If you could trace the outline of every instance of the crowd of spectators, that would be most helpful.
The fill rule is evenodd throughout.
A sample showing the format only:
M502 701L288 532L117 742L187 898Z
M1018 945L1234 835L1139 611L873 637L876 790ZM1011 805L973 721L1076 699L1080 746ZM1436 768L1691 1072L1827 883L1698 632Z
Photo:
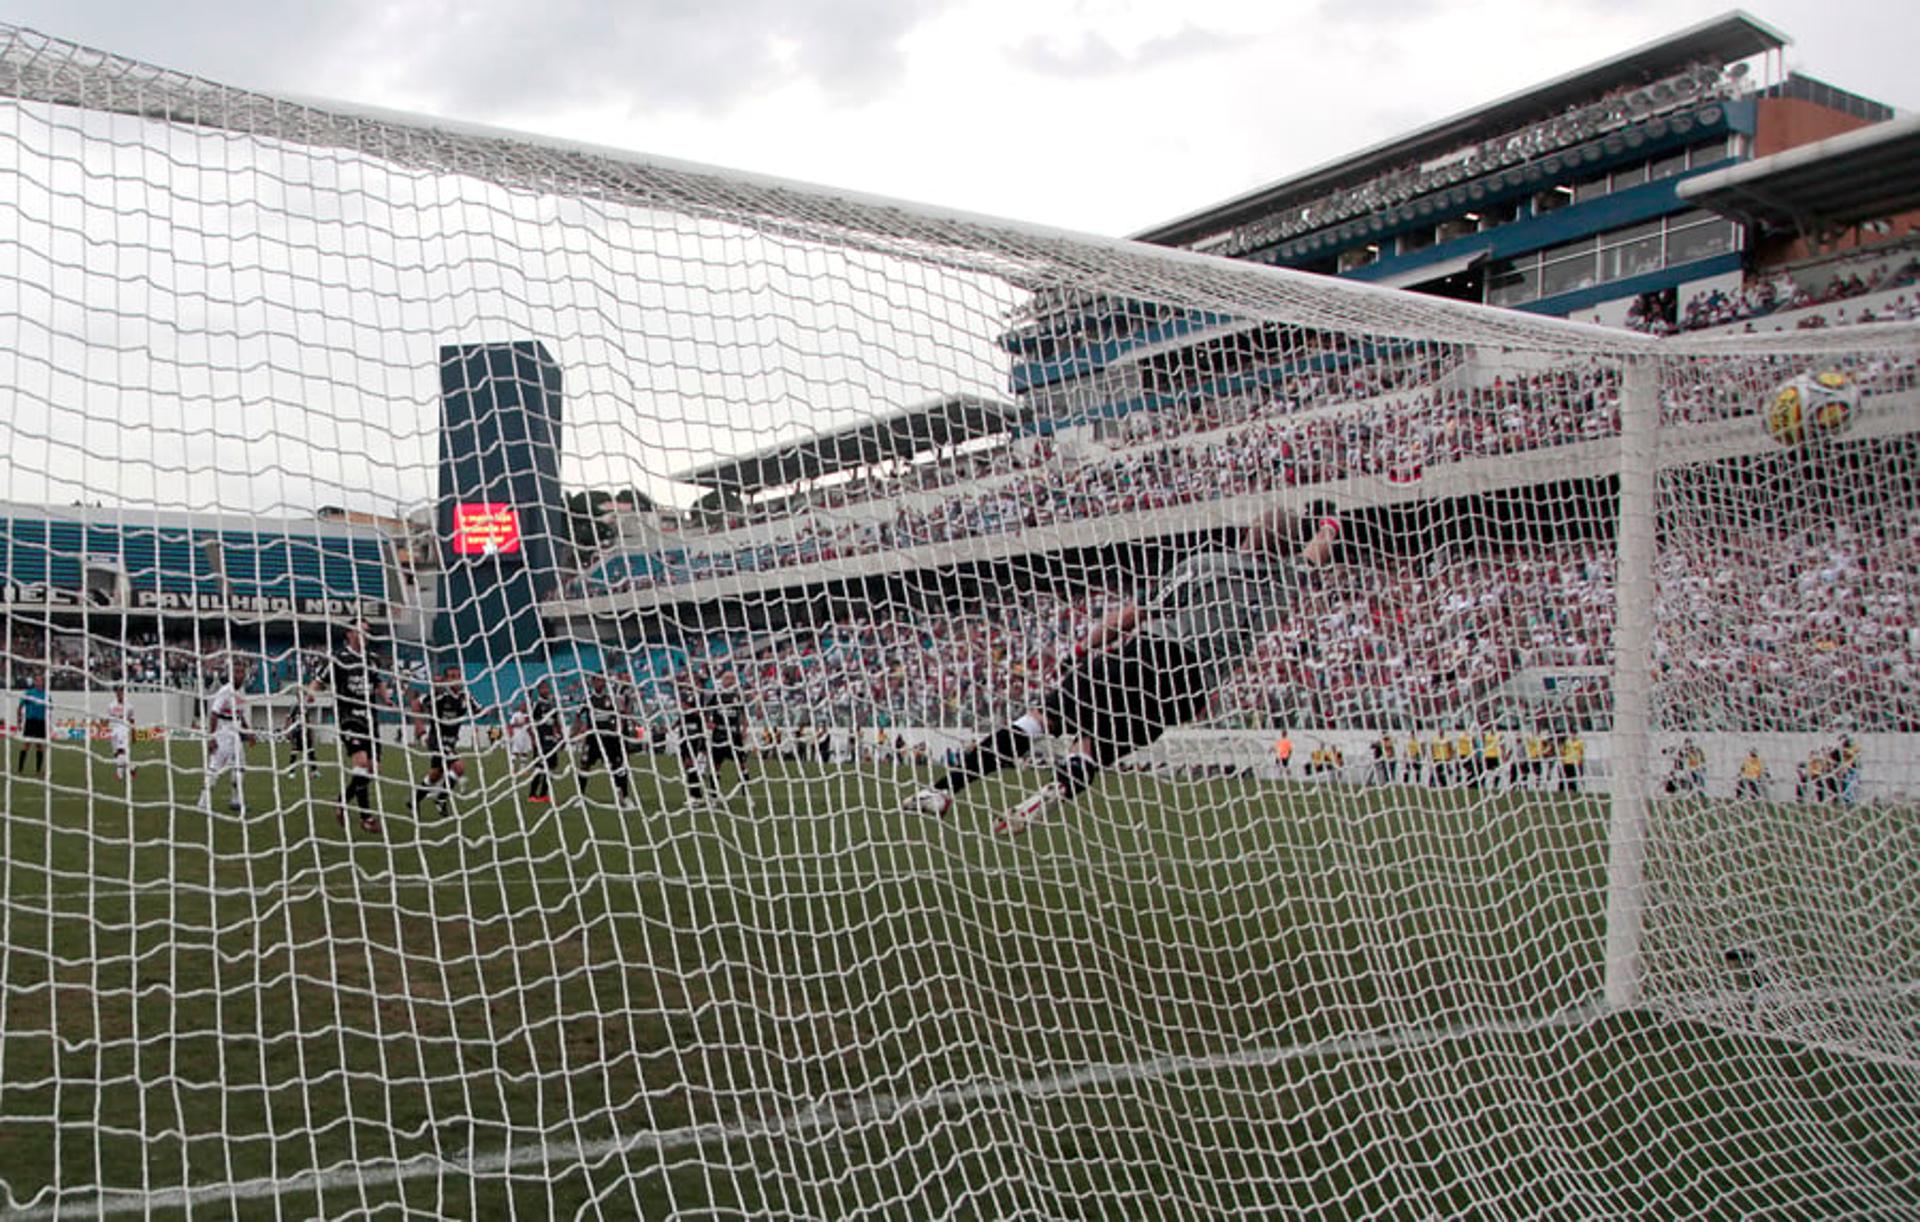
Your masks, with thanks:
M1779 313L1811 309L1877 293L1920 285L1920 256L1897 264L1877 264L1866 271L1836 275L1818 292L1803 287L1789 272L1765 272L1748 275L1736 292L1716 288L1700 291L1680 306L1651 294L1636 301L1624 321L1628 328L1652 334L1672 334L1747 323ZM1868 308L1849 318L1843 308L1837 315L1836 322L1909 321L1920 317L1920 293L1899 296L1878 310ZM1797 324L1803 330L1829 326L1825 312L1813 312Z
M1679 367L1664 381L1661 392L1662 422L1671 425L1696 424L1743 418L1759 420L1762 407L1787 379L1806 371L1807 361L1798 356L1756 356L1739 360L1701 359ZM1886 395L1920 390L1920 362L1911 355L1900 357L1890 352L1871 356L1851 355L1831 361L1829 367L1848 373L1862 402Z
M1664 729L1920 730L1920 512L1833 487L1799 512L1779 513L1780 499L1759 488L1735 504L1720 487L1692 493L1683 484L1670 489L1654 576L1656 712ZM1217 697L1211 715L1225 725L1349 728L1522 721L1532 714L1505 685L1522 670L1561 675L1560 696L1593 695L1580 710L1604 719L1616 604L1611 540L1567 539L1553 542L1437 546L1396 558L1323 570L1307 588L1299 607ZM665 726L677 716L676 671L684 665L742 687L760 723L788 727L979 726L1040 699L1091 629L1116 603L1151 591L1149 577L1104 588L1002 592L960 610L882 607L815 626L710 640L698 658L632 662L645 720ZM156 640L149 631L119 643L16 623L8 636L13 687L28 673L43 675L54 690L129 684L205 693L235 657L222 638ZM275 690L302 671L303 657L291 649L269 656L245 652L253 690Z
M1254 659L1216 699L1214 714L1232 724L1261 725L1304 720L1327 726L1400 724L1437 718L1484 700L1523 665L1594 665L1604 662L1611 625L1611 581L1606 552L1591 542L1472 550L1327 571L1306 591L1298 614L1260 646ZM1001 600L954 614L902 610L845 618L811 630L774 635L731 651L722 663L748 691L764 719L782 725L982 725L1040 699L1096 621L1132 591L1084 590L1071 595L1007 591Z
M1340 360L1323 367L1299 371L1273 387L1224 395L1192 395L1156 409L1128 412L1102 431L1118 449L1164 442L1340 404L1353 404L1441 385L1462 366L1462 356L1456 349L1429 354L1395 354L1375 360Z
M50 691L103 690L117 684L205 691L212 676L235 655L226 643L211 636L203 641L184 636L163 641L153 629L134 631L123 640L75 627L50 629L43 625L14 623L8 636L7 669L13 687L18 688L26 674L36 674Z
M1618 431L1618 374L1595 363L1497 378L1487 385L1429 390L1340 412L1262 420L1230 431L1197 433L1173 442L1147 430L1147 443L1114 450L1090 461L1039 466L995 486L960 492L923 509L901 505L889 520L839 521L810 513L799 517L782 537L726 552L675 554L643 566L623 565L615 578L599 578L577 587L591 593L619 592L749 572L761 572L849 556L986 537L1364 476L1413 481L1437 466L1601 438Z
M268 694L323 673L322 654L285 640L243 645L209 625L206 634L183 632L163 636L152 628L135 629L122 637L73 625L48 627L45 623L14 623L6 635L7 649L0 675L17 691L28 676L37 677L51 691L104 691L122 685L135 689L208 693L237 673L245 693ZM415 659L395 668L402 681L424 680L424 673Z
M1365 476L1411 482L1446 464L1504 456L1612 436L1619 428L1619 382L1615 371L1591 364L1494 379L1489 385L1427 391L1342 412L1261 421L1238 428L1122 448L1086 463L1048 463L993 486L962 491L923 508L898 507L891 518L850 522L803 514L783 537L723 552L684 552L633 563L630 556L574 591L609 593L796 566L840 558L990 537ZM1755 358L1738 367L1725 361L1701 361L1698 377L1671 378L1662 390L1667 423L1699 423L1759 414L1755 405L1802 363L1788 358ZM1888 357L1837 362L1853 373L1862 398L1920 388L1920 363Z
M1672 723L1788 730L1808 728L1920 728L1920 512L1868 496L1849 504L1830 502L1803 516L1765 509L1766 523L1706 506L1673 519L1692 528L1658 553L1655 654L1660 680L1656 687Z
M1772 523L1762 497L1746 516L1729 516L1724 503L1676 514L1659 551L1655 598L1658 716L1669 729L1920 729L1920 514L1881 515L1872 498L1837 499L1804 522ZM1310 724L1333 728L1432 724L1470 715L1518 723L1534 712L1498 693L1522 669L1558 677L1558 709L1576 711L1584 725L1605 722L1616 596L1610 540L1447 548L1383 563L1331 568L1305 593L1300 611L1270 637L1214 704L1213 715L1238 726ZM785 725L985 725L1039 698L1095 621L1135 590L1013 594L964 612L878 611L800 632L771 635L734 650L726 662L768 721Z
M793 508L773 535L733 547L688 545L654 554L617 554L566 588L569 595L618 593L1022 531L1362 476L1409 482L1447 464L1540 450L1615 435L1619 426L1618 373L1595 362L1503 375L1481 384L1462 384L1457 353L1402 354L1304 372L1270 390L1188 400L1179 406L1129 413L1104 430L1107 446L1068 458L1047 445L1012 448L913 475L913 487L894 480L869 481ZM1720 359L1700 362L1700 377L1671 379L1662 388L1667 423L1694 423L1758 413L1758 405L1805 361L1786 357L1756 357L1742 364ZM1702 295L1695 315L1725 320L1725 311L1790 308L1808 295L1777 278L1755 281L1733 306L1717 294ZM1853 371L1863 396L1916 387L1920 366L1908 359L1855 359L1837 362ZM1920 282L1920 258L1892 270L1836 278L1822 301ZM897 493L892 516L842 514L836 509ZM903 494L948 486L954 491L938 501ZM1901 317L1920 315L1920 291L1911 307L1895 302Z

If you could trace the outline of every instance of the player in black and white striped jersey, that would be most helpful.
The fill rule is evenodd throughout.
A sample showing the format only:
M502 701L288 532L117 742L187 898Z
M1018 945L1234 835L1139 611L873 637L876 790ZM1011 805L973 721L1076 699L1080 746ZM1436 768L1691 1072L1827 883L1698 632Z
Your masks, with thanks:
M379 679L360 625L347 628L341 645L329 658L326 682L334 697L336 724L349 775L336 812L336 820L344 827L349 804L356 809L361 830L378 834L381 825L371 806L373 797L376 703L385 696L388 687Z
M580 712L581 748L575 762L584 788L586 774L604 764L612 779L617 802L623 806L632 800L630 773L625 735L628 707L622 691L611 685L606 675L596 674L589 677L586 701Z
M303 683L294 690L294 701L289 708L280 733L289 746L289 764L294 767L305 766L313 777L318 777L320 769L314 740L312 719L313 707L313 695L310 685Z
M465 764L459 754L458 742L461 730L478 710L461 678L458 666L448 665L420 705L417 712L422 716L429 764L424 786L415 789L412 805L416 818L423 802L429 798L436 801L442 815L450 814L452 793L465 778Z

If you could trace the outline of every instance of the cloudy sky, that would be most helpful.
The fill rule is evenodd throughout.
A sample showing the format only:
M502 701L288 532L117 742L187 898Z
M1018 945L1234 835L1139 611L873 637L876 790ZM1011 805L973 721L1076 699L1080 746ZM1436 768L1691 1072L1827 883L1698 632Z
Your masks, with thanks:
M995 342L1018 299L1010 284L836 256L676 227L671 218L517 195L453 176L432 179L362 162L233 153L213 133L165 131L139 120L30 108L0 147L0 175L14 194L0 224L0 380L13 394L0 418L0 498L301 514L322 503L404 512L433 498L441 344L530 334L550 344L566 375L569 440L563 475L573 486L640 486L670 501L690 494L673 476L716 456L742 453L950 393L1005 393L1004 355ZM923 0L406 0L0 0L0 20L233 85L438 115L1103 235L1130 233L1665 35L1723 10L1704 0ZM1753 12L1799 40L1789 64L1902 108L1916 104L1920 20L1891 0L1760 0Z
M0 19L236 85L427 112L1090 232L1124 235L1724 12L1729 0L782 0L180 0L0 0ZM1898 0L1754 0L1747 10L1795 39L1789 65L1904 109L1919 106L1920 15Z

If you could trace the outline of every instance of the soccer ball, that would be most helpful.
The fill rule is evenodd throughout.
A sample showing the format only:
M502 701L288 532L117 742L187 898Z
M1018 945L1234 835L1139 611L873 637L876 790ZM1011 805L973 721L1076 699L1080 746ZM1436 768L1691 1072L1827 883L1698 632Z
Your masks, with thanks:
M1856 396L1856 386L1851 376L1844 371L1829 369L1797 376L1777 386L1769 400L1765 414L1765 422L1769 435L1782 446L1793 447L1809 441L1839 436L1850 427Z

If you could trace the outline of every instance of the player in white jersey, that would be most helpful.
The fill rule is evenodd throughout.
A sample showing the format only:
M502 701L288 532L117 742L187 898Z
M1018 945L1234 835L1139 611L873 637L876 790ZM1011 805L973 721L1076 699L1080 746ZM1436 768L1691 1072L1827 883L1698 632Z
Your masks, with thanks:
M232 776L229 810L241 812L244 756L242 729L244 714L244 699L237 687L236 677L227 680L208 698L207 707L212 747L200 801L201 810L212 813L212 788L223 773L231 772Z
M113 690L114 700L106 710L107 726L118 779L124 782L133 780L136 770L131 766L130 751L134 730L134 718L124 687L116 686Z
M510 757L516 762L532 754L534 748L531 717L525 705L515 708L509 719L507 737L507 747Z
M1311 512L1305 517L1278 506L1242 531L1237 549L1204 551L1173 567L1143 604L1123 606L1096 625L1076 659L1041 705L970 747L944 776L909 799L909 806L935 814L951 810L956 793L1027 756L1041 737L1058 732L1072 739L1050 783L1006 813L996 830L1018 832L1056 806L1075 797L1120 758L1157 740L1169 727L1195 719L1261 640L1294 613L1305 570L1329 562L1341 527L1330 512Z

